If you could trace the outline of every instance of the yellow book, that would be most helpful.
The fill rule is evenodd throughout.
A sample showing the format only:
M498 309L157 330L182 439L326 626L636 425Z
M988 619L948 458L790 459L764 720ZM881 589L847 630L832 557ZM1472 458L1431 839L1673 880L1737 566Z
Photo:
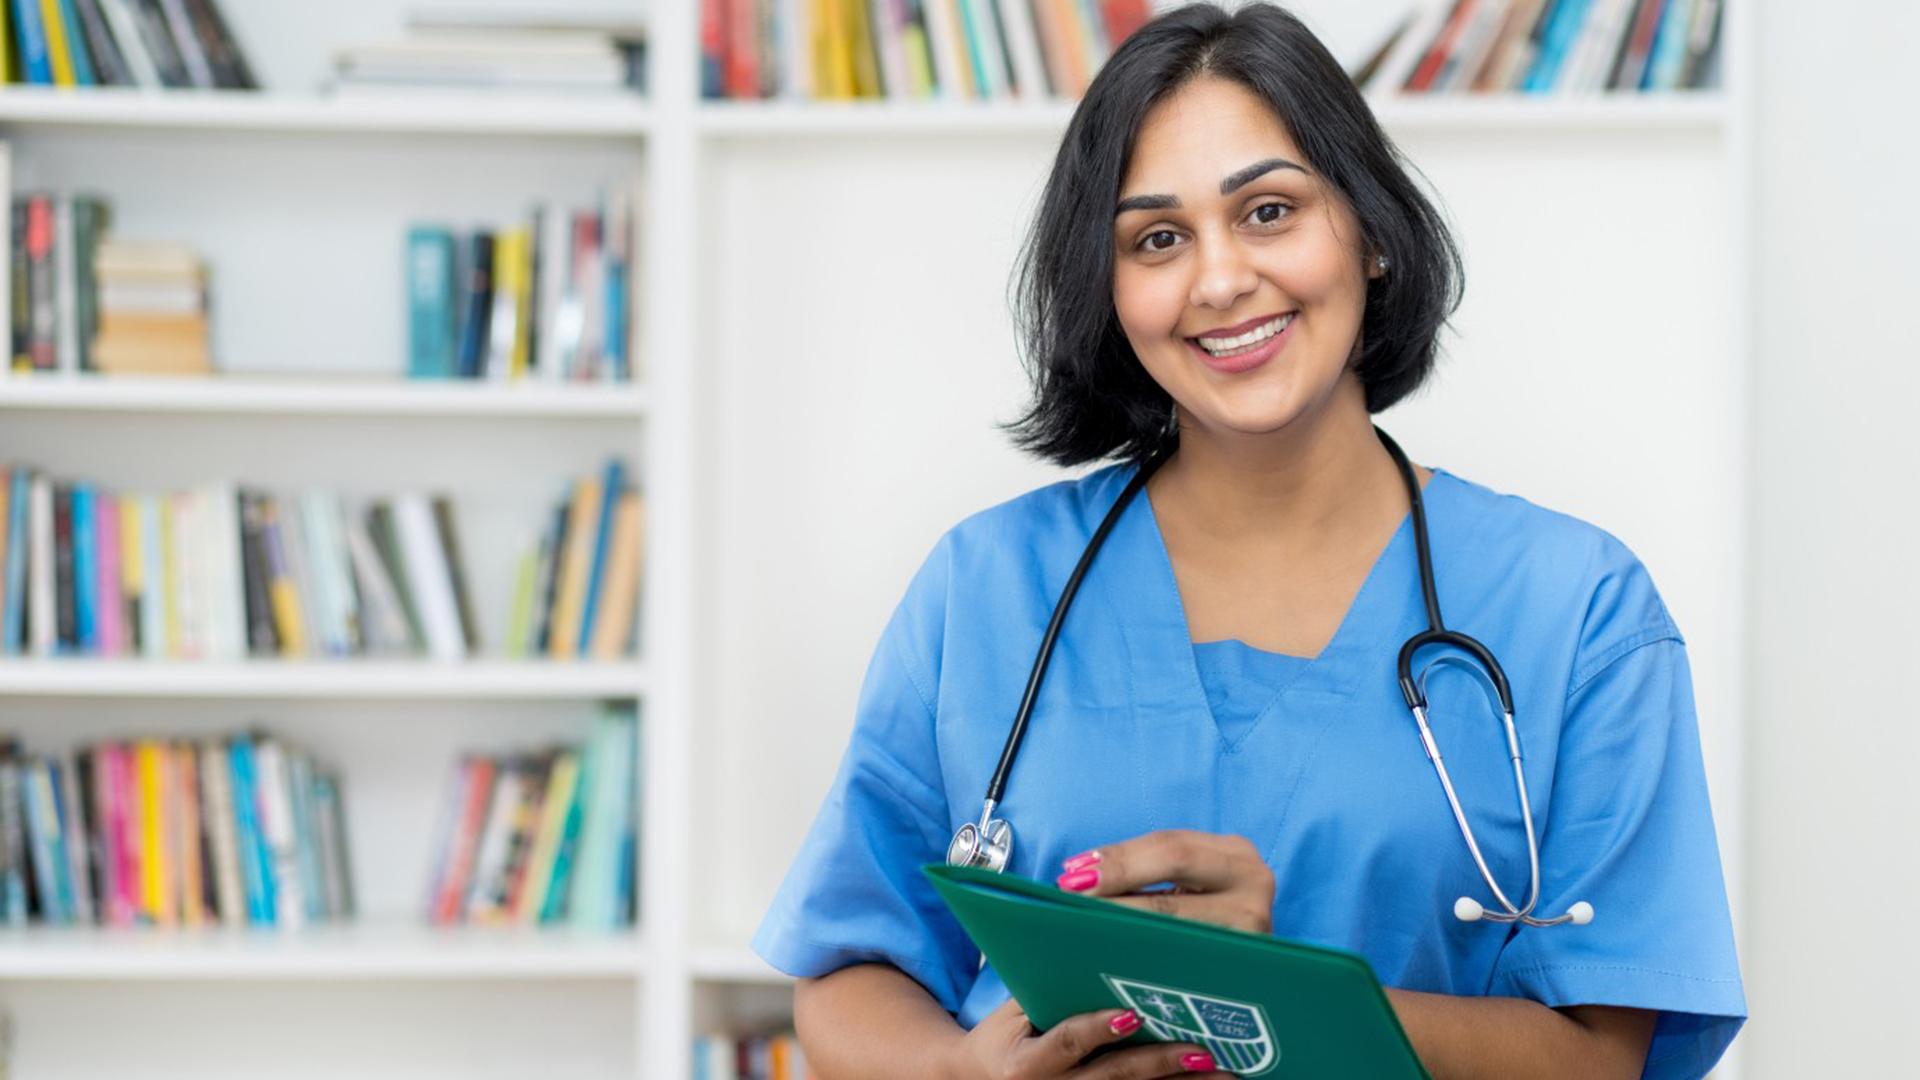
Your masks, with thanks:
M853 68L854 96L861 98L877 98L885 96L877 67L876 35L868 17L867 0L843 0L847 14L848 38L851 48Z
M902 29L903 44L913 96L920 99L931 98L934 93L934 76L931 65L929 42L926 34L919 25L909 24Z
M532 261L534 256L532 230L528 225L513 229L515 270L513 294L515 303L515 335L510 368L511 377L518 378L527 374L530 365L532 345L533 275Z
M140 740L135 751L137 801L139 816L140 916L144 922L165 924L170 914L167 883L168 866L165 855L167 845L163 761L160 744L153 740Z
M304 635L304 615L297 586L286 566L280 537L290 525L281 515L275 499L262 500L261 510L263 527L267 532L269 569L268 598L276 634L279 639L281 655L290 657L303 656L308 651Z
M59 0L40 0L41 16L54 83L58 86L75 86L76 82L66 26L62 20Z
M596 539L597 516L600 510L602 483L598 476L587 476L576 483L567 523L564 558L560 567L560 584L554 604L550 634L550 657L557 659L573 659L581 654L583 643L579 639L580 625Z
M513 901L510 921L522 925L536 924L547 897L554 866L565 823L579 781L579 759L576 752L562 751L554 760L540 811L540 821L535 834L534 847L529 854L522 887Z
M136 652L131 646L139 622L133 613L135 602L145 603L142 593L145 585L143 514L140 508L144 500L140 496L128 495L122 497L120 564L123 596L127 602L127 634L130 654Z
M598 600L588 646L592 659L616 660L626 652L631 638L638 593L643 539L644 503L638 491L628 490L621 494L610 533L608 562L602 579L602 593Z
M816 86L820 88L817 96L829 100L844 100L854 97L853 61L841 0L817 0L817 17L815 21L820 67L816 74Z

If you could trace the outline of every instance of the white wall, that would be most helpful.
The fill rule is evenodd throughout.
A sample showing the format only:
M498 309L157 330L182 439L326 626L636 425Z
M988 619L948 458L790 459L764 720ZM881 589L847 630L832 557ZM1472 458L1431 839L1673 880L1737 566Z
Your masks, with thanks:
M1752 406L1751 636L1747 979L1753 1015L1746 1058L1756 1079L1911 1074L1914 964L1920 953L1909 913L1920 886L1915 824L1920 821L1920 792L1912 768L1920 749L1911 679L1920 636L1914 469L1920 462L1920 434L1911 417L1920 388L1920 329L1914 318L1920 212L1914 197L1916 95L1911 50L1920 33L1920 8L1897 2L1768 0L1761 12L1754 255L1759 267Z

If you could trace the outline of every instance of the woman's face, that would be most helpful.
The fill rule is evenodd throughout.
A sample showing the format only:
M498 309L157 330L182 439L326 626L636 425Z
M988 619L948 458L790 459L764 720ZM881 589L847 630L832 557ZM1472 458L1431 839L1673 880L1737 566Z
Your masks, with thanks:
M1202 76L1169 96L1145 117L1122 183L1114 227L1114 302L1122 328L1145 369L1181 408L1183 429L1254 435L1275 431L1324 407L1343 386L1364 410L1364 394L1347 364L1358 344L1368 277L1377 276L1355 215L1339 192L1310 167L1280 121L1260 98L1234 81Z

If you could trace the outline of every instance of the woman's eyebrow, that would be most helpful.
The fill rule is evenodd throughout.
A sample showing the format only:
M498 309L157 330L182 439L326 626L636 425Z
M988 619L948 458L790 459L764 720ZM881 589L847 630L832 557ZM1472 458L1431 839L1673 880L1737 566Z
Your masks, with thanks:
M1276 157L1264 160L1245 167L1231 174L1221 181L1220 189L1221 195L1228 195L1260 176L1279 169L1293 169L1307 175L1308 171L1304 166L1288 159ZM1181 204L1179 199L1174 195L1157 194L1131 196L1120 200L1115 209L1115 216L1133 210L1155 210L1179 208Z

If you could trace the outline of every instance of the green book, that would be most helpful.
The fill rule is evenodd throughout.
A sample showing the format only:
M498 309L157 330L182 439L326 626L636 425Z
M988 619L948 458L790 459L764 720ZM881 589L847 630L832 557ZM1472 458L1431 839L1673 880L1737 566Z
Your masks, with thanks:
M1109 1008L1130 1008L1141 1016L1142 1028L1125 1043L1189 1042L1206 1047L1220 1068L1243 1076L1309 1080L1362 1077L1372 1080L1426 1080L1421 1066L1369 964L1355 954L1153 913L992 871L929 863L922 870L1037 1028L1045 1030L1071 1016Z

